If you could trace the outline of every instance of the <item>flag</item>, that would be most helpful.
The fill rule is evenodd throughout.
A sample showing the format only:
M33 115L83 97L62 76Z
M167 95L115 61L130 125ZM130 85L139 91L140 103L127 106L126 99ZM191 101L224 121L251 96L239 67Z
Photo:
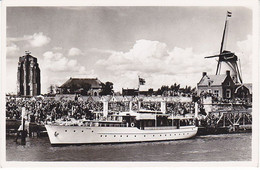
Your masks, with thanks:
M145 79L141 78L139 78L139 83L140 85L144 85L145 83Z
M232 12L228 11L227 12L227 17L231 17L232 16Z

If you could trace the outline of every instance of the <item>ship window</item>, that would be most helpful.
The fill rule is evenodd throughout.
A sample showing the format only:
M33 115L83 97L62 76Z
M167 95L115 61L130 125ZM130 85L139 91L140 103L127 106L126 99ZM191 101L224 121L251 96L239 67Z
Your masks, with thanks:
M171 134L170 135L171 137Z
M167 136L166 133L165 136Z
M161 134L160 136L162 136Z
M122 137L122 135L119 136Z
M146 137L146 135L143 136Z
M76 132L76 130L73 131Z
M136 138L136 135L135 136Z
M84 132L83 129L82 132Z
M104 136L107 137L107 135Z
M67 132L67 130L64 131Z
M154 134L153 137L155 136Z
M125 136L128 137L128 135Z
M116 135L113 136L116 137Z
M102 135L99 136L102 137Z

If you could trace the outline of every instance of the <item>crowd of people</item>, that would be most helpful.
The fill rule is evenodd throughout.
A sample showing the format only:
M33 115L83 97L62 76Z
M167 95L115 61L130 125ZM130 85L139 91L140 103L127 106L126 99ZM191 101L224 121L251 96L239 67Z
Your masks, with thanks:
M45 97L46 98L27 98L6 96L6 119L21 120L22 107L24 107L28 116L25 118L32 122L43 124L47 121L53 121L58 119L65 120L69 120L71 117L77 120L82 119L94 119L99 118L102 114L104 109L104 105L102 101L98 101L84 100L77 97L73 99L67 100L62 98L58 99ZM108 102L108 113L111 114L121 112L126 112L130 110L136 111L139 109L143 109L157 111L161 111L161 102L156 101L144 101L140 102L136 101L128 102L130 101L118 101L116 102ZM195 101L185 102L181 102L166 102L165 105L167 113L177 115L184 115L190 113L195 113ZM212 111L234 109L241 110L240 106L241 107L245 107L242 105L237 105L235 104L240 101L236 101L231 105L225 105L225 102L222 102L222 105L218 105L214 100L214 97L210 96L210 94L206 94L205 98L212 97L213 104L212 107ZM203 115L207 115L204 108L202 104L200 104L202 99L198 99L199 109L199 113Z
M22 107L24 107L26 111L27 117L26 117L30 122L34 122L42 124L48 121L53 121L59 119L65 120L70 118L79 119L95 119L96 112L103 113L103 102L99 102L78 100L56 100L53 98L36 99L34 98L24 98L6 97L6 119L21 120ZM182 102L172 102L170 103L166 103L166 107L167 113L185 114L194 111L194 103L190 102L180 103ZM130 102L108 102L108 109L109 113L113 113L128 111L130 110ZM140 109L153 110L157 111L161 110L161 102L140 102ZM139 105L137 101L131 102L132 104L131 109L135 111L139 109Z
M43 123L48 120L52 121L58 119L64 119L74 117L72 118L79 119L85 118L88 119L93 119L93 112L96 111L102 111L103 109L103 104L99 102L87 102L71 100L70 101L64 100L45 99L33 100L30 98L7 98L6 101L6 118L9 119L13 119L20 120L22 115L21 116L22 108L24 107L26 111L27 115L27 119L31 122Z

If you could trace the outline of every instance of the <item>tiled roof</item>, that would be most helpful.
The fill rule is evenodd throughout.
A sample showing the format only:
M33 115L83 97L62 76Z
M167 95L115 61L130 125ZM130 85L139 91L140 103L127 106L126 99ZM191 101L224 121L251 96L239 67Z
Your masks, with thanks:
M237 93L237 90L243 86L244 86L248 89L250 94L252 94L252 83L245 83L247 84L242 84L236 88L235 93Z
M101 88L101 81L96 78L70 78L70 79L66 81L63 85L60 86L60 88L69 88L73 86L76 86L78 88L83 88L88 84L92 85L91 86L91 88Z
M211 81L211 86L215 86L222 85L222 84L225 80L227 76L228 75L205 75L198 84L198 86L208 86L208 82Z

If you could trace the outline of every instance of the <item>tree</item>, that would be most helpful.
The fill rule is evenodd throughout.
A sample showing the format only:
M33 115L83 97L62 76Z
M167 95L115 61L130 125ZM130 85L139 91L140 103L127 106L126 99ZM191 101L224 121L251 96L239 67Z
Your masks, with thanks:
M106 82L105 84L103 83L101 84L102 88L100 94L101 95L112 95L114 93L113 88L113 83L111 82Z
M49 88L48 89L48 94L52 94L50 95L56 94L58 90L58 86L56 85L51 84Z
M156 95L162 95L162 90L159 88L156 93Z

